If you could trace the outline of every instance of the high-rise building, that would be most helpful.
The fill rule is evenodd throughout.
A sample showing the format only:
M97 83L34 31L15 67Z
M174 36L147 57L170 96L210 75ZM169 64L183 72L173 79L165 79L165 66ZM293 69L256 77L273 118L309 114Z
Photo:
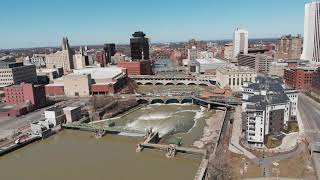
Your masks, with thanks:
M305 5L305 9L304 30L304 39L303 52L301 56L301 59L306 60L308 60L314 63L320 63L320 12L320 2L310 2L312 3L308 3Z
M299 59L301 56L302 52L302 48L303 40L301 35L299 33L297 36L287 35L282 36L279 40L278 46L277 47L277 51L275 54L275 58L278 59L282 59L286 60L291 59Z
M115 55L116 51L115 44L113 43L109 43L111 44L105 44L103 50L104 48L104 52L106 55L106 62L104 63L108 64L111 63L111 57Z
M244 29L238 28L234 31L233 48L233 57L236 58L238 54L247 54L248 52L248 31Z
M243 66L247 66L253 69L255 69L256 72L261 73L268 73L270 68L271 64L274 60L272 57L265 54L240 54L237 59L238 63L238 65Z
M46 58L46 66L49 68L63 67L64 71L69 71L73 69L74 69L73 63L73 59L74 51L70 48L68 40L66 37L64 37L62 43L62 51L57 51L57 52L52 54L46 55L45 60Z
M196 48L196 46L192 46L191 49L188 49L188 60L191 62L195 60L196 59L197 59L198 52Z
M226 59L230 60L231 58L232 60L233 54L233 44L225 44L224 49L223 57Z
M23 66L23 63L7 62L0 62L0 87L4 87L10 85L16 84L16 85L24 82L27 83L32 83L34 84L38 82L37 77L36 70L36 66L34 65L29 65Z
M139 31L132 34L133 38L130 39L131 55L132 60L149 60L149 39L145 37L147 35L142 32L143 31Z

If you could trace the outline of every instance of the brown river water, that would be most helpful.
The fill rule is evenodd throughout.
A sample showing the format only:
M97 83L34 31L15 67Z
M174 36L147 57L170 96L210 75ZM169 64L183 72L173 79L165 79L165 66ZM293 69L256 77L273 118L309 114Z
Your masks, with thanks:
M29 145L14 152L8 154L0 158L0 180L62 180L66 179L85 180L152 180L184 180L193 179L201 160L201 156L190 155L178 153L176 157L169 159L166 158L163 152L155 150L146 149L139 153L135 152L136 144L142 140L142 138L113 135L107 135L97 140L92 133L69 130L64 130L46 139ZM172 125L178 133L174 135L181 139L185 146L190 145L201 137L205 118L211 117L213 113L194 105L151 105L132 113L123 118L121 124L127 120L127 126L139 129L145 124L148 127L152 126L159 131L164 133L168 131ZM196 122L196 126L191 122ZM155 125L151 125L153 121ZM182 118L185 119L182 123Z

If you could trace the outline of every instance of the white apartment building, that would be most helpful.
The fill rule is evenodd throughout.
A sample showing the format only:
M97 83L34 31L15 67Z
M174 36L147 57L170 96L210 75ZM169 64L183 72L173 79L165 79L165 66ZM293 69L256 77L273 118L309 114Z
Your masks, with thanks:
M238 28L234 31L233 46L233 57L235 58L240 54L247 54L248 52L248 31L244 29Z
M216 77L217 85L222 88L230 87L233 91L241 91L243 86L245 82L255 82L256 76L257 78L257 73L252 69L248 67L242 66L229 66L225 67L222 67L216 70Z
M267 135L278 134L284 129L288 128L288 122L291 120L295 120L296 116L297 109L298 95L297 91L293 90L285 90L283 82L279 78L263 77L257 77L256 83L245 83L243 89L242 117L243 121L246 125L245 129L246 133L246 139L249 144L253 144L257 147L263 147L266 140Z
M304 29L304 36L303 51L301 57L302 60L308 60L312 62L313 63L320 63L320 12L319 14L320 8L320 2L312 2L306 4L305 7Z

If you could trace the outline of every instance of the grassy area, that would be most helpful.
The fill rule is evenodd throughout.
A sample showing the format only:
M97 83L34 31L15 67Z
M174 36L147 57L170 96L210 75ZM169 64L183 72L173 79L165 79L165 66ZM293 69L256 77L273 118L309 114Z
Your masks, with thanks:
M251 178L260 177L261 175L261 171L259 166L253 162L246 158L244 156L229 152L229 163L231 164L232 170L232 178L230 179L236 179Z
M284 132L288 134L289 133L295 132L299 132L299 126L297 122L295 121L292 121L288 122L288 129L284 130Z
M275 138L273 135L271 135L267 137L267 143L265 144L267 148L272 149L270 148L275 148L281 145L282 141L282 139Z
M280 177L298 178L312 180L316 180L315 174L313 169L311 161L307 152L303 153L298 156L288 159L277 162L279 163L278 170L280 170L279 178ZM274 167L270 167L270 171L273 176L276 176L276 172L271 170L275 168Z

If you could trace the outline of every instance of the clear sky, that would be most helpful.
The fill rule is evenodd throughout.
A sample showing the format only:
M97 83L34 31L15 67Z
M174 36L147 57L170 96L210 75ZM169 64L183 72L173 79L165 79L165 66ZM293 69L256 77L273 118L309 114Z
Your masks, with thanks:
M247 28L249 32L249 38L254 38L277 37L287 33L295 34L303 32L304 4L312 0L0 0L0 48L36 47L43 46L59 46L63 36L67 36L71 45L101 44L109 42L120 43L129 43L129 39L134 31L142 30L151 38L151 42L185 41L192 38L207 40L228 39L232 39L232 34L234 29L239 26Z

